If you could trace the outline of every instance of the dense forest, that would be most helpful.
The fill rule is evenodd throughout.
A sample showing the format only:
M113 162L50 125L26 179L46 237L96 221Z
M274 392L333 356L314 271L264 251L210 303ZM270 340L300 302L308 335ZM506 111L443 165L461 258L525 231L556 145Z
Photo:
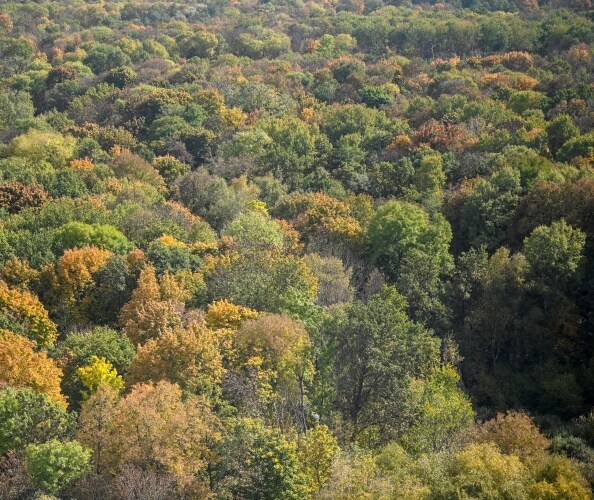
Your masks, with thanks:
M447 0L443 3L396 0L96 0L5 0L0 3L0 498L8 500L343 499L500 499L591 500L594 483L594 14L590 0Z

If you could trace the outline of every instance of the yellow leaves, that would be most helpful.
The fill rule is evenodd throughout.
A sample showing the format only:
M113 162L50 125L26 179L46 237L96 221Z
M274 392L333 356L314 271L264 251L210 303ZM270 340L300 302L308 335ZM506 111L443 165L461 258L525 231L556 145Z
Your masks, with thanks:
M164 297L157 281L155 270L153 266L147 266L141 271L137 288L133 291L131 299L122 309L120 313L120 323L125 334L136 344L141 344L152 338L160 336L166 331L181 325L181 315L183 311L183 304L171 297L176 294L166 292Z
M220 116L222 123L225 127L234 128L239 128L247 119L247 115L240 109L235 107L229 108L225 106L220 110Z
M318 492L332 477L333 466L340 450L336 439L326 425L318 425L304 434L299 441L298 457L300 462L310 489L313 492Z
M218 334L196 322L185 328L180 328L166 332L158 338L150 340L140 347L131 365L128 377L132 383L160 380L165 380L177 384L193 393L198 393L209 396L216 392L217 386L221 383L225 370L222 363L222 356L218 346Z
M101 459L101 465L114 472L124 465L133 464L149 469L155 469L180 475L199 474L212 456L205 441L219 438L216 421L209 408L201 398L191 397L184 400L179 386L161 380L155 384L138 384L124 397L117 400L108 388L99 389L83 406L79 440L95 451L95 461Z
M178 240L172 236L164 234L165 235L161 236L158 240L163 246L172 247L181 247L185 248L188 246L183 242Z
M403 151L405 152L410 150L412 146L412 139L408 135L404 134L399 134L394 137L391 143L388 147L392 150L399 151Z
M35 344L23 337L6 330L0 330L0 388L8 386L28 388L35 392L47 394L50 399L66 407L66 400L61 393L60 385L63 374L61 369L57 365L54 360L50 359L45 352L34 352Z
M38 346L52 346L57 338L58 334L56 324L50 319L47 311L37 297L30 292L9 288L5 281L0 281L0 311L7 316L22 325L27 331L32 340L36 342Z
M258 312L252 309L236 305L226 300L219 300L208 305L206 317L206 321L209 326L213 328L238 328L245 319L254 319L258 317Z
M506 72L504 73L492 73L484 75L482 79L482 84L487 87L504 86L516 90L530 90L534 88L539 84L538 80L523 74Z
M3 280L11 286L14 286L21 289L26 289L32 281L36 280L39 276L39 271L36 270L30 267L28 262L12 255L5 263L0 271L0 275Z
M111 252L90 246L89 247L69 249L65 251L58 264L57 269L57 276L60 286L65 288L73 294L87 287L92 281L92 275L102 269L110 256Z
M77 369L77 374L82 383L88 390L84 394L85 399L97 389L102 384L106 384L119 392L125 386L122 377L117 374L117 370L106 358L93 355L90 364Z
M82 171L90 171L94 169L94 165L92 160L89 158L83 158L81 159L77 159L71 160L69 165L71 169Z
M524 461L542 460L549 445L549 441L539 430L528 415L524 413L511 411L505 414L499 413L495 418L488 421L476 428L472 435L473 440L480 443L490 442L496 444L500 450L506 453L517 455Z

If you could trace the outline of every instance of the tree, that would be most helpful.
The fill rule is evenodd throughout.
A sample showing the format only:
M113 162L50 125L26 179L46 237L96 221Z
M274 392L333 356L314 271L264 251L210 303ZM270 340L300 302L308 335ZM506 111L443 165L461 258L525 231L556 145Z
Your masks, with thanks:
M336 438L325 425L318 425L301 436L298 445L298 454L302 470L307 480L310 491L315 494L319 492L326 483L331 479L334 463L340 451Z
M49 286L44 291L43 298L62 328L67 328L78 322L83 324L88 321L88 312L90 307L91 295L95 286L94 275L105 265L111 254L108 250L103 250L96 247L89 246L87 247L70 249L65 251L61 257L55 270L46 268L43 275L47 280Z
M166 331L180 325L183 305L174 299L162 299L155 272L155 267L147 266L141 271L137 288L133 291L131 299L122 309L120 315L120 323L124 332L134 344L142 344L151 338L160 336Z
M123 233L113 226L105 224L87 224L80 222L70 222L57 229L54 235L55 254L60 255L67 249L91 246L117 253L126 253L132 249L132 245Z
M45 394L36 393L28 389L7 388L0 392L0 455L4 455L10 451L21 451L30 443L41 443L54 439L64 439L72 435L75 422L74 415L68 414L63 406L53 401Z
M413 453L438 452L445 451L451 448L458 437L473 424L474 414L471 402L459 387L460 377L456 371L451 366L444 366L436 369L426 381L415 381L412 388L413 392L419 395L416 404L415 414L412 419L412 425L405 433L402 438L405 448Z
M372 86L367 85L361 88L358 92L359 96L364 103L370 107L377 108L383 105L389 104L393 101L393 96L391 92L384 87Z
M461 209L460 231L468 246L477 247L485 243L490 251L499 247L505 239L506 232L511 223L514 212L520 200L521 190L520 172L507 166L494 172L490 179L479 179L466 194Z
M263 315L257 318L244 321L234 338L235 361L231 365L247 377L254 377L257 382L258 395L263 403L271 406L274 420L280 428L286 428L288 415L292 415L300 429L306 428L306 418L305 409L307 385L311 382L314 370L310 357L311 341L307 332L303 325L281 315Z
M153 161L153 165L159 172L168 184L173 183L177 178L187 174L190 172L190 166L182 162L173 156L169 155L156 157Z
M55 439L38 445L30 444L26 450L26 467L36 485L44 491L50 494L58 493L74 481L92 470L89 463L91 452L76 441L61 442Z
M118 401L118 392L109 385L100 385L94 393L84 402L80 415L80 420L77 432L77 439L92 450L92 463L96 474L102 474L109 470L113 459L111 454L117 452L113 448L113 430L116 426L116 409Z
M360 438L365 431L373 432L374 428L385 441L402 426L410 409L411 397L409 393L409 384L412 379L428 377L438 362L439 340L423 327L410 321L405 313L407 302L393 287L384 287L381 292L371 297L367 303L356 302L345 307L344 312L334 317L326 327L324 335L330 340L334 359L334 374L336 397L335 403L350 426L349 432L352 439Z
M322 166L332 147L326 136L320 132L317 127L305 123L296 118L270 120L262 123L261 127L273 141L260 159L262 166L266 172L272 171L275 177L293 187L299 186L305 175L309 174L317 167Z
M50 319L47 311L37 297L28 291L22 291L8 287L6 283L0 280L0 311L6 316L14 319L18 324L23 326L27 337L34 341L39 347L52 346L57 338L57 327L54 322Z
M565 220L554 222L549 226L540 226L534 229L530 235L524 241L524 252L534 279L540 282L546 287L552 289L564 289L574 280L579 279L586 237L585 233L568 225Z
M86 49L87 54L83 62L91 68L96 75L116 68L130 65L130 58L118 47L114 45L93 42Z
M498 413L496 417L483 423L477 427L471 435L473 441L479 443L493 443L505 454L518 456L523 462L539 462L543 460L550 443L548 439L541 433L529 416L522 412L509 411L505 413Z
M225 459L217 466L218 481L215 489L236 498L271 500L282 498L289 500L303 498L306 493L305 481L301 473L296 444L275 430L265 427L256 420L243 418L236 419L228 425L223 439L218 448Z
M382 270L392 279L397 279L407 256L414 252L419 252L430 257L437 269L443 270L450 264L451 258L448 249L452 235L449 225L439 214L432 219L424 210L417 206L409 203L397 201L390 201L380 207L370 222L367 229L367 237L372 253L372 261L377 263Z
M241 253L230 253L221 256L212 262L205 271L205 279L210 301L225 299L233 303L254 309L259 311L299 313L300 307L307 309L315 303L317 288L317 282L303 260L294 256L281 254L278 250L246 250Z
M546 130L548 135L548 145L553 155L556 155L560 148L569 140L579 135L579 130L575 125L569 115L559 115L547 124Z
M215 329L235 329L239 327L244 320L249 319L254 319L258 317L258 311L233 304L225 300L219 300L209 304L207 308L207 313L205 319L208 326Z
M590 134L581 135L573 137L566 141L558 151L557 156L558 160L566 162L569 162L578 157L591 157L594 153L594 133L588 133Z
M180 178L174 183L173 190L176 199L182 203L194 214L203 218L216 229L221 229L247 207L252 201L257 199L258 190L256 186L247 182L245 177L238 178L228 184L224 179L210 174L202 167L193 172Z
M241 247L274 247L282 249L284 245L285 235L281 227L265 213L254 209L241 213L223 229L222 236L226 236L233 237Z
M528 498L527 491L529 476L526 469L517 456L502 454L493 444L473 444L454 454L446 469L447 478L445 484L436 491L437 496L443 498L469 497L479 499L488 499L495 498L509 500L515 500Z
M206 30L202 30L187 38L180 43L180 51L183 57L188 58L196 57L207 58L212 57L214 54L219 42L216 35Z
M323 257L316 254L309 254L304 257L306 263L318 280L319 286L317 297L318 304L322 306L327 306L338 303L352 301L355 292L351 286L352 269L345 269L343 262L339 259L335 257Z
M136 384L125 397L115 401L105 389L96 392L83 406L83 420L78 438L96 451L102 450L102 461L107 470L114 472L127 464L134 464L150 470L165 471L184 477L203 472L211 456L209 446L218 436L215 419L207 405L201 399L194 397L182 399L182 392L178 385L163 381L152 384ZM93 429L103 428L101 436L93 435ZM104 439L101 444L95 440L100 437Z
M222 357L218 346L219 338L213 331L204 327L197 322L186 328L180 328L166 332L158 338L149 340L139 348L136 356L133 360L127 378L131 385L137 383L163 380L177 384L183 389L195 394L201 394L207 397L212 397L216 396L225 371L222 364Z
M15 156L28 159L37 162L47 162L57 168L65 166L69 160L73 157L75 141L72 137L65 136L54 132L45 132L32 129L26 133L15 138L10 145L10 153Z
M27 185L16 182L5 182L0 185L0 208L7 210L10 214L18 213L24 209L30 207L40 207L49 198L49 194L42 187L35 183Z
M185 243L167 235L163 235L149 244L147 251L147 256L150 262L154 265L159 276L165 273L175 273L185 269L196 270L199 266L202 260L196 255L192 254L190 248Z
M122 390L124 386L123 378L117 372L117 371L109 361L104 358L93 355L90 364L81 367L77 369L77 374L83 385L87 390L82 394L85 399L96 390L100 385L104 384L109 386L118 391Z
M61 392L60 385L63 373L54 360L48 357L46 352L38 352L34 351L35 344L27 339L5 330L0 330L0 387L8 387L27 388L37 393L46 394L53 401L65 407L67 402Z

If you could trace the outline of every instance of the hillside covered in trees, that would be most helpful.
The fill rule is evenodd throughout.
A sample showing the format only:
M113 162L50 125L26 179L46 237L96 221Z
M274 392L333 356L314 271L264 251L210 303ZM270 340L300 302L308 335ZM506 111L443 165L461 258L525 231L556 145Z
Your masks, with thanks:
M361 499L587 500L594 486L594 18L591 0L447 0L443 3L391 0L130 0L8 0L0 3L0 498L8 500Z

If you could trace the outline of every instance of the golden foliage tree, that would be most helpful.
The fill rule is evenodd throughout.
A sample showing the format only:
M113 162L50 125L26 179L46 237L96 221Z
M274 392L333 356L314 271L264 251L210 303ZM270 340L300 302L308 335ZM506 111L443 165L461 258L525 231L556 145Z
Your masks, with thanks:
M136 344L142 344L151 338L158 337L167 331L181 325L181 313L184 307L179 301L172 299L164 299L156 277L155 268L151 266L147 266L141 271L138 284L132 295L131 299L122 309L120 315L120 323L125 334Z
M224 372L221 353L218 347L218 337L216 333L197 322L186 328L179 328L166 332L158 338L148 340L138 351L132 362L127 379L132 384L143 382L164 380L174 383L191 392L211 396L216 393Z
M212 457L209 447L210 441L217 438L216 422L210 410L199 397L191 397L183 400L181 388L164 380L154 384L138 384L124 397L116 401L114 390L102 388L89 398L83 407L78 439L93 450L95 464L101 463L101 468L115 472L127 464L133 464L148 469L163 471L186 477L200 473Z
M0 312L12 320L23 326L29 337L40 346L52 346L57 338L57 327L54 322L50 319L47 311L39 300L37 296L27 291L23 291L11 288L3 281L0 281Z
M66 406L66 400L59 389L62 378L62 371L57 365L55 361L48 357L45 352L38 352L34 351L35 343L21 336L5 330L0 330L0 388L9 386L27 388L38 393L45 393L54 401Z

